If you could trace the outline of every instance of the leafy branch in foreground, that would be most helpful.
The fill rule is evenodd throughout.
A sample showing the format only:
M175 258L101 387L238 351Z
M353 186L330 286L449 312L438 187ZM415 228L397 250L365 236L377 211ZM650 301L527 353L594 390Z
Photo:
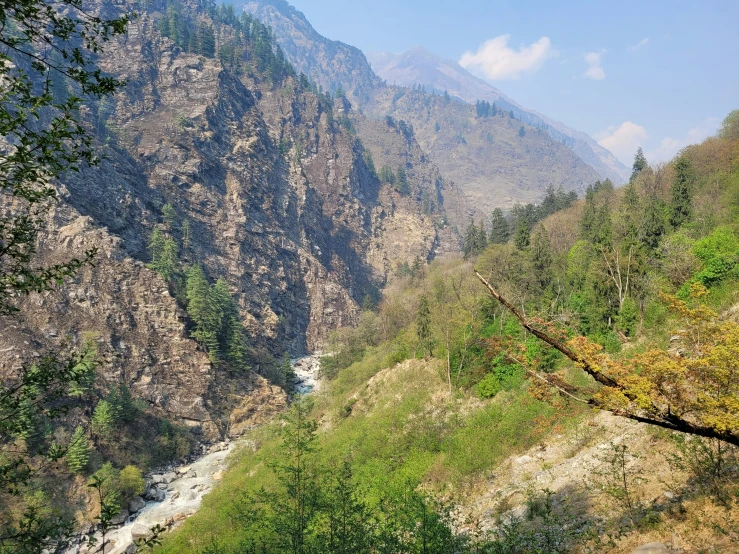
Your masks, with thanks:
M477 276L491 295L517 318L525 329L566 356L602 386L594 395L566 384L552 375L536 375L561 393L617 415L671 430L724 441L739 447L739 323L724 320L697 301L708 292L698 283L691 286L695 306L667 294L661 298L684 320L685 326L679 333L686 349L679 355L656 349L626 361L617 360L602 352L602 347L582 336L566 341L542 330L506 299L475 269Z
M0 0L0 138L0 196L3 206L0 210L0 315L14 312L13 296L48 290L92 260L94 249L64 263L43 267L32 267L37 235L43 223L43 215L57 195L52 181L68 171L78 171L84 165L94 165L97 161L92 138L78 117L84 98L99 98L111 94L123 84L113 77L104 75L94 62L104 43L124 32L131 16L124 15L114 19L103 19L86 11L81 0L62 0L58 2L30 0Z

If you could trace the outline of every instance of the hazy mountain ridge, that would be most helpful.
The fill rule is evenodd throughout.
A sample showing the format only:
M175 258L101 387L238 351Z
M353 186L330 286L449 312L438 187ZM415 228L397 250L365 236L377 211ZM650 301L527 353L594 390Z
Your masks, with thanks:
M468 214L485 212L493 206L510 206L517 202L539 201L548 186L582 190L590 182L609 176L616 182L623 181L618 171L611 170L601 156L618 165L615 159L586 135L568 131L564 125L546 121L539 115L524 110L500 92L463 70L454 62L444 61L417 47L414 51L422 56L439 77L435 89L458 91L450 94L462 101L471 99L469 90L485 93L502 108L513 113L521 123L546 129L556 145L550 149L555 155L540 156L542 149L528 144L531 137L487 147L467 148L463 139L473 121L456 113L460 108L474 115L474 109L459 102L449 103L450 115L444 115L444 106L437 106L434 120L455 126L442 131L442 135L450 134L460 144L429 150L434 137L418 135L419 141L448 180L454 181L467 197ZM375 118L381 119L388 115L403 119L420 130L431 116L427 106L435 102L433 94L418 92L419 106L406 106L400 111L395 109L396 100L410 91L391 86L375 75L363 54L355 48L323 37L312 28L304 15L293 8L284 0L248 1L245 11L273 28L276 39L297 71L305 73L326 90L333 91L341 88L358 109ZM411 85L417 83L421 75L410 57L405 77ZM511 165L528 170L509 171ZM460 75L464 76L464 86L459 85Z
M418 45L404 52L396 54L380 52L369 52L367 58L376 74L388 82L400 86L411 86L420 84L438 91L447 91L452 96L469 103L474 103L479 100L489 101L506 110L512 110L517 118L534 127L544 127L552 137L566 145L600 174L601 178L609 178L617 183L625 182L629 175L628 169L622 164L606 149L601 146L586 133L572 129L565 125L533 110L524 108L496 88L469 72L454 61L445 59Z

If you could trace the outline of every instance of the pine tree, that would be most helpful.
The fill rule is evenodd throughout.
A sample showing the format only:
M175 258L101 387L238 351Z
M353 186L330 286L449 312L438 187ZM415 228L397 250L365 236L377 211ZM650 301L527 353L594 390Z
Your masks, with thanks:
M244 372L249 369L246 362L247 358L247 349L244 328L237 314L231 314L228 320L226 355L229 362L233 368L240 372Z
M632 168L632 173L630 178L630 182L634 182L638 175L648 166L647 161L644 155L641 147L639 147L636 152Z
M529 246L530 242L531 226L527 217L522 216L517 218L516 223L516 228L514 236L514 244L518 250L524 250Z
M478 254L483 251L487 243L487 238L485 234L484 227L481 225L479 229L475 224L473 218L468 227L465 234L463 246L463 250L464 258L466 259L471 256Z
M95 408L91 422L91 427L94 434L99 438L103 440L107 440L112 432L117 422L115 411L108 401L102 399Z
M166 230L170 233L174 231L177 221L177 213L174 207L170 203L166 203L162 208L162 214Z
M159 256L152 259L150 266L162 276L165 281L169 283L173 281L178 273L179 263L179 255L176 241L171 236L164 239Z
M489 242L493 244L504 244L508 242L510 235L509 227L503 212L501 208L495 208L493 211L491 221L491 228L489 238Z
M396 188L401 194L406 195L410 195L410 186L407 179L407 175L405 170L402 166L398 167L397 174Z
M198 26L197 33L198 53L206 57L211 58L215 57L215 35L212 27L203 23Z
M580 224L580 236L583 240L592 241L596 229L597 213L597 207L595 203L595 187L589 185L586 190L585 199L585 203L581 217Z
M163 249L164 249L165 239L164 235L160 229L156 227L150 236L149 241L148 248L152 261L152 265L157 263L157 262L161 257Z
M293 368L291 359L288 353L285 353L282 363L280 367L281 378L284 384L284 387L287 392L293 392L294 384L296 376L295 372Z
M639 239L639 230L638 217L640 205L639 195L633 182L630 182L625 188L622 202L619 208L619 213L621 221L621 239L628 245L635 245Z
M649 249L656 250L666 230L666 224L665 207L662 201L656 198L652 198L647 201L644 209L643 234L643 242Z
M416 318L416 331L422 354L425 356L427 351L430 356L433 356L432 334L431 333L430 307L428 298L426 295L422 295L419 301L419 305Z
M532 241L530 251L532 263L536 277L542 287L545 288L551 280L552 253L549 235L543 225L539 225Z
M72 472L77 473L81 472L87 465L89 458L89 454L90 446L83 427L77 426L72 436L65 456L65 460L68 467Z
M527 134L523 125L521 125L518 134L520 138L522 138Z
M692 167L690 161L684 156L678 159L675 164L675 177L671 189L670 216L670 223L675 229L691 219L692 211Z

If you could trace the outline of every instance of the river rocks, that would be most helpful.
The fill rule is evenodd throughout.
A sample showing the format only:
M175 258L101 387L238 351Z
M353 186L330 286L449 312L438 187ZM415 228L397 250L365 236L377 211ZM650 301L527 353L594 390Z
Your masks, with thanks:
M190 466L182 466L178 468L177 467L176 473L180 475L183 475L187 474L190 470L191 469Z
M193 470L189 470L184 476L184 477L189 479L193 479L197 477L197 472Z
M132 543L127 547L123 554L136 554L138 550L135 544Z
M215 481L221 480L223 476L224 472L221 470L220 470L213 473L212 478Z
M110 522L111 525L121 525L125 523L129 515L128 509L123 508L121 512L112 518Z
M151 476L151 482L154 484L164 483L164 479L162 474L155 474Z
M631 554L669 554L669 550L663 543L657 542L654 542L642 545L631 551Z
M177 474L173 472L166 472L168 473L163 474L162 478L164 483L168 484L175 480L177 478Z
M146 503L145 503L144 499L139 496L135 496L128 504L128 511L131 513L135 513L141 510L145 507Z
M132 526L131 531L131 535L133 540L135 541L141 538L148 536L150 532L150 530L147 526L142 524L137 523Z
M166 497L166 493L164 490L158 489L155 494L154 501L158 502L162 502L164 501Z

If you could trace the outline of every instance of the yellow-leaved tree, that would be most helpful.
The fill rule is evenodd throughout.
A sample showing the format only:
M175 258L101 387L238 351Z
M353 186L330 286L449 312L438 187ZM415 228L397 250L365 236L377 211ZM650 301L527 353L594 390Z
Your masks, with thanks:
M618 360L606 354L601 346L582 336L566 340L552 333L551 328L525 316L519 309L507 300L479 273L475 271L479 280L485 285L492 296L518 318L525 329L566 356L601 385L596 393L567 384L557 374L541 374L529 369L529 374L571 398L627 418L673 430L723 441L739 447L739 323L722 317L699 302L708 292L699 282L691 286L690 301L683 301L671 295L660 295L681 321L679 348L668 350L654 349L628 360Z

